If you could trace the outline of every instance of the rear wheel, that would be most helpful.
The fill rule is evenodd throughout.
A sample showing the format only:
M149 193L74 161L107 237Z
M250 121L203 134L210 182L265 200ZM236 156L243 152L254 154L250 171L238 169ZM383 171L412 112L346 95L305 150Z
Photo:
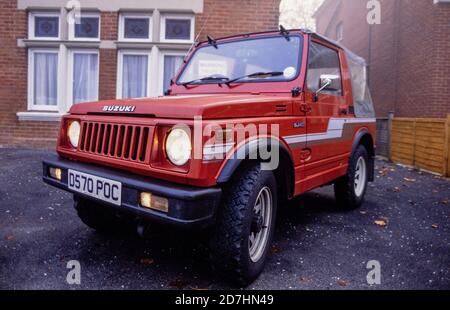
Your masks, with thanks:
M262 171L259 163L248 167L239 175L234 178L229 189L225 191L224 200L219 211L217 221L210 238L211 260L214 270L226 279L242 286L246 286L255 280L263 270L267 255L273 236L277 203L276 181L272 171Z
M93 201L79 197L74 197L74 205L79 217L84 224L98 231L103 232L115 233L120 232L127 232L132 231L135 226L132 218L124 214L119 213L113 209L96 203Z
M368 181L368 153L364 146L360 145L352 155L349 162L349 165L347 174L336 181L334 185L335 196L338 206L345 209L356 209L363 203Z

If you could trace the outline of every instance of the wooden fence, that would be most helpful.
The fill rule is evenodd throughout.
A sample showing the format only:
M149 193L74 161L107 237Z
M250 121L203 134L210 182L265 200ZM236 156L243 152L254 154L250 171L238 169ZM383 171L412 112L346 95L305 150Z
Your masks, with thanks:
M446 119L410 118L394 118L391 124L390 159L395 162L412 166L437 173L446 176L450 176L450 158L449 154L450 142L450 113Z

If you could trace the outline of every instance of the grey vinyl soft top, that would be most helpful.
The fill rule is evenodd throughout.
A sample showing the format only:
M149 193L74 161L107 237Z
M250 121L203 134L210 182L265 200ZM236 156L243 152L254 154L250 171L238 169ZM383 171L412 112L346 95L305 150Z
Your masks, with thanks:
M356 117L363 118L371 118L375 117L375 113L372 99L368 85L367 66L365 59L357 55L339 43L319 34L306 30L302 30L306 33L324 40L344 50L346 54L348 65L350 70L352 83L353 103L355 114Z

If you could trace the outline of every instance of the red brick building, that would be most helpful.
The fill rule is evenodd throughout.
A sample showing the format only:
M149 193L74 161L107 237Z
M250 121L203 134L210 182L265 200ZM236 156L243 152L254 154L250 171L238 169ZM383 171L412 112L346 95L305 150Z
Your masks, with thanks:
M368 7L368 0L326 0L315 14L318 32L333 39L337 40L367 60L370 66L369 77L372 94L378 116L385 116L392 110L396 116L405 117L445 117L450 111L450 0L379 0L381 7L381 23L370 26L367 21Z
M167 84L202 28L201 40L208 34L218 37L240 33L274 29L278 26L280 0L157 0L153 1L131 0L1 0L0 5L0 145L14 145L38 147L54 147L61 115L67 112L71 105L79 102L118 98L135 98L162 95Z

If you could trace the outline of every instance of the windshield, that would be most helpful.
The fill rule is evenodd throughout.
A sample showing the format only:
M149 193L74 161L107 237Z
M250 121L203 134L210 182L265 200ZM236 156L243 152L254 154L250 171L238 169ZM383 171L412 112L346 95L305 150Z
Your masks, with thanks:
M237 79L235 83L240 83L260 81L268 82L279 81L289 81L294 79L298 76L303 45L303 38L300 36L291 36L287 38L283 36L270 37L242 40L224 43L218 43L216 46L210 45L199 48L194 54L178 79L177 84L208 84Z

